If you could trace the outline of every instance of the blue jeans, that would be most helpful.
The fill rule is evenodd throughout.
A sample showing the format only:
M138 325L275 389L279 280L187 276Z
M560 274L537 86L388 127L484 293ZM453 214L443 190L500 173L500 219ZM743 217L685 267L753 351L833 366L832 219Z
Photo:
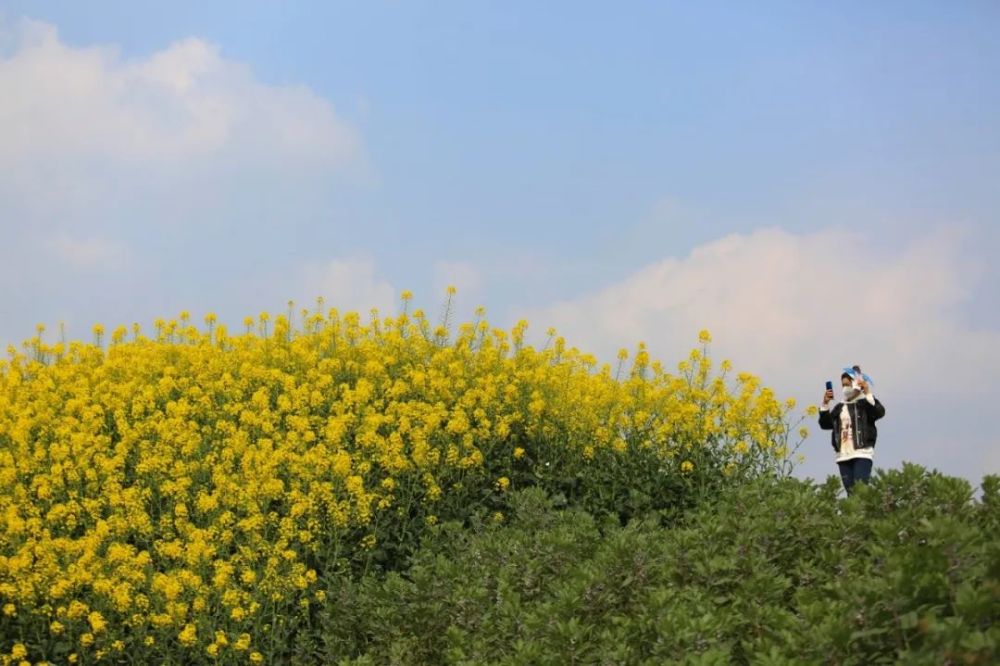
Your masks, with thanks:
M855 482L860 482L867 483L870 479L872 467L872 460L865 458L856 458L838 463L843 484L846 492L849 496Z

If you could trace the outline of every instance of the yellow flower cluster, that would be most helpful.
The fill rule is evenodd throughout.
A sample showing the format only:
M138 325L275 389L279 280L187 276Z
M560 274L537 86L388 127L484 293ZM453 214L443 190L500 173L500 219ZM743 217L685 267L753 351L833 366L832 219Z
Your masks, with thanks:
M679 474L693 471L689 451L710 442L731 450L733 462L762 451L777 456L788 435L787 408L751 375L739 375L731 391L723 374L713 378L705 352L697 350L671 375L641 347L627 376L595 360L557 338L542 351L525 344L525 321L506 332L482 320L460 325L454 338L432 326L421 311L363 323L357 313L302 312L303 330L293 330L286 316L246 318L247 333L232 337L214 315L206 315L207 333L192 325L186 312L177 320L157 320L154 336L118 328L105 349L102 326L94 326L95 343L44 344L40 334L0 363L0 599L7 627L4 664L24 656L25 647L10 637L42 634L71 647L72 653L30 656L85 661L142 648L262 661L259 639L270 609L326 603L316 580L347 539L364 551L377 548L374 524L413 502L428 508L421 520L434 524L437 506L466 482L503 494L512 486L510 467L538 464L532 442L557 442L565 454L586 462L601 450L623 455L630 446L655 447Z

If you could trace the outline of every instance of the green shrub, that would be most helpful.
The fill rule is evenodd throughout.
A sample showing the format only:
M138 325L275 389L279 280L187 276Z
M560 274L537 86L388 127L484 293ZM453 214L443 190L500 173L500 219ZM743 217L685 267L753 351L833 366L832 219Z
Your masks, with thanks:
M850 498L837 500L838 480L832 477L822 484L792 479L760 479L721 493L715 502L688 513L679 523L666 526L655 511L622 526L615 516L595 517L575 505L558 509L544 490L533 488L511 494L509 521L493 525L485 515L468 528L455 523L435 526L405 572L332 579L326 613L305 642L313 652L299 651L300 659L357 664L442 664L883 663L994 663L1000 654L1000 545L995 532L1000 518L1000 479L986 476L978 502L967 482L906 464L901 470L882 471Z

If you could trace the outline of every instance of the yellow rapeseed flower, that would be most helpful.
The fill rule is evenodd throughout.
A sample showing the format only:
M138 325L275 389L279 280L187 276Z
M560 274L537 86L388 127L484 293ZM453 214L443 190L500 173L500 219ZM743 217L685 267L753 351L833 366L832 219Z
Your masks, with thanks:
M92 630L96 634L100 634L105 630L107 623L102 614L96 611L92 611L88 616L88 622Z
M182 645L190 646L197 642L197 631L195 625L191 623L187 623L178 635L178 639Z

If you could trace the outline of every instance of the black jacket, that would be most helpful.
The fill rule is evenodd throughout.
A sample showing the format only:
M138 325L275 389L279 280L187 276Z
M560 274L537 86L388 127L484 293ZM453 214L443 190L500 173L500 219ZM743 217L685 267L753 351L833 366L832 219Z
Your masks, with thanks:
M855 448L874 448L878 432L874 422L885 416L885 408L878 399L874 399L874 406L863 396L858 400L852 403L839 403L829 410L819 412L819 425L822 430L832 430L831 439L833 449L839 453L840 449L840 430L839 426L840 418L843 409L848 409L852 423L855 442Z

